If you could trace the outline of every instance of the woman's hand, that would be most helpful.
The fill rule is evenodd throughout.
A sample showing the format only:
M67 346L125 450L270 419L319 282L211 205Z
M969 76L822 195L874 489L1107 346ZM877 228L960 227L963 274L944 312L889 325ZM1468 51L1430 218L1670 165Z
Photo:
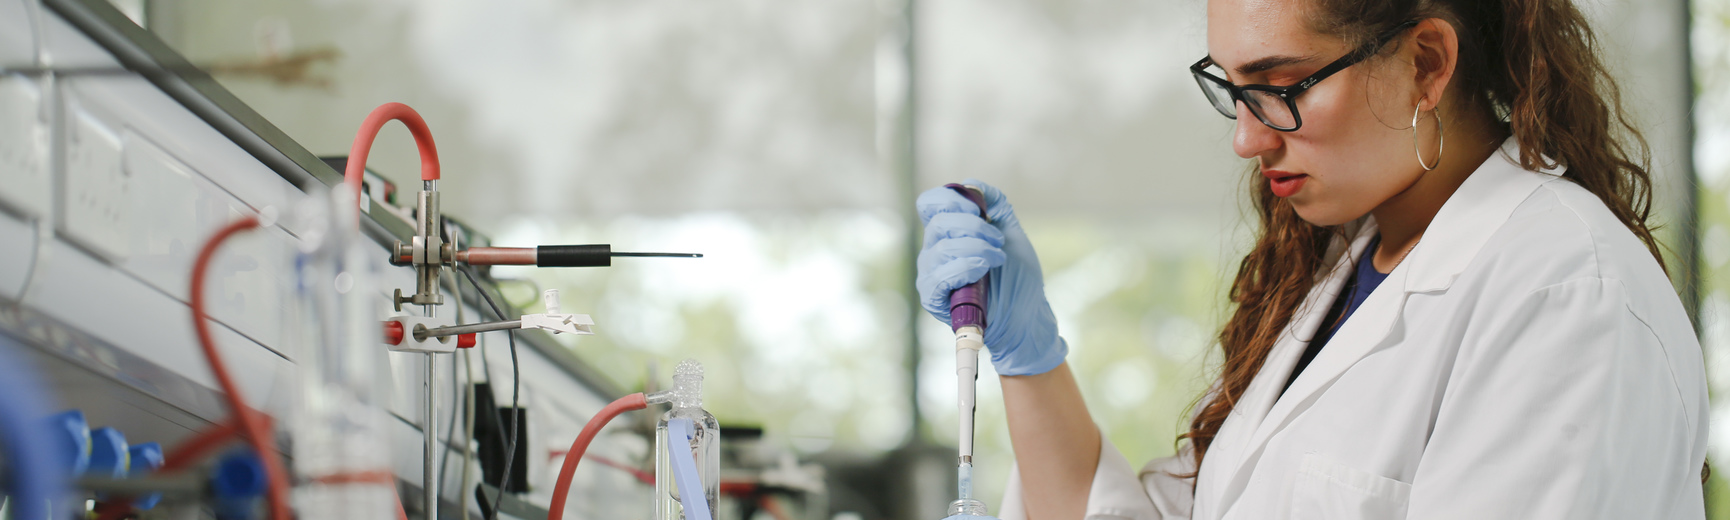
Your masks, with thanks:
M1008 376L1044 374L1062 363L1068 351L1065 341L1058 335L1055 317L1044 294L1043 281L1038 259L1010 204L998 189L972 178L963 183L979 188L984 196L990 223L978 216L978 206L950 188L938 187L920 194L915 204L925 227L923 248L918 256L916 285L923 307L940 321L949 322L950 292L991 274L984 340L997 373Z

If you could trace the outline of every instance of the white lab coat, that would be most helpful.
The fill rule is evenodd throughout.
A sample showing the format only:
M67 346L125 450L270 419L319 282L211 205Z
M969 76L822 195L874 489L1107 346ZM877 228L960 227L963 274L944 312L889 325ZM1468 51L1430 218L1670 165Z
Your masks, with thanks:
M1676 292L1648 250L1595 196L1553 172L1526 171L1513 161L1519 150L1511 138L1443 206L1418 244L1281 396L1282 386L1377 228L1370 217L1353 226L1347 257L1344 239L1333 244L1330 264L1211 445L1195 484L1170 475L1188 470L1189 453L1153 461L1137 475L1109 442L1104 442L1087 507L1087 519L1696 519L1705 516L1700 478L1707 443L1708 403L1701 349ZM1012 475L1002 514L1005 520L1024 518L1018 475Z

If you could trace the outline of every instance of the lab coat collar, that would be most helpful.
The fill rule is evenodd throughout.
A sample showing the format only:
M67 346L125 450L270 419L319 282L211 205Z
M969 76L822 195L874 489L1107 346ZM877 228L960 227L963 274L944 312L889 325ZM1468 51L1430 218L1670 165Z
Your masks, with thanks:
M1564 170L1560 167L1535 171L1526 170L1519 163L1520 149L1516 139L1508 137L1498 152L1492 156L1461 185L1438 212L1404 263L1410 265L1411 273L1405 286L1406 292L1430 292L1446 290L1465 269L1490 236L1539 185L1559 176ZM1546 158L1544 163L1554 163Z
M1431 222L1420 242L1347 322L1289 388L1283 388L1297 360L1316 331L1379 228L1370 216L1346 230L1351 240L1337 240L1329 253L1335 260L1300 307L1233 412L1235 417L1222 428L1209 450L1209 458L1222 457L1218 465L1203 461L1206 468L1225 471L1203 472L1197 482L1197 518L1222 518L1246 487L1251 473L1270 439L1306 408L1343 373L1384 341L1396 324L1410 293L1445 291L1458 278L1488 239L1526 198L1541 184L1554 178L1560 170L1531 172L1518 165L1519 147L1512 137L1456 190ZM1210 494L1218 501L1203 500Z

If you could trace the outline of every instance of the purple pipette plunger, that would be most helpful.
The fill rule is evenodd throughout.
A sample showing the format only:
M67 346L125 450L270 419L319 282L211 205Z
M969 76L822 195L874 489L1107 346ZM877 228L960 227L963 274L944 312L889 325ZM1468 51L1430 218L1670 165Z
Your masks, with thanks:
M964 326L976 326L982 329L986 327L986 307L988 299L989 273L978 281L955 290L951 294L950 309L952 330L957 330ZM989 221L983 194L976 188L960 184L947 184L945 187L956 191L978 206L980 217Z

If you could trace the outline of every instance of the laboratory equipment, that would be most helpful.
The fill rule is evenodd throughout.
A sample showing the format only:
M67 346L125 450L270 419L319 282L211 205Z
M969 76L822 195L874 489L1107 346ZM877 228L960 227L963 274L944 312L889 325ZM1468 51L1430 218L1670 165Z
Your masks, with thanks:
M237 451L221 458L211 472L208 488L209 499L217 520L252 520L257 497L267 491L268 471L259 457L252 453Z
M365 243L353 223L357 210L350 202L354 196L345 184L314 193L297 206L292 216L303 231L295 265L293 341L298 344L300 393L295 419L291 424L296 474L302 483L294 492L301 518L358 519L382 519L394 514L395 498L387 431L389 418L380 406L387 392L378 376L385 366L383 355L374 347L377 301L375 264L368 257L374 246Z
M160 444L153 442L131 445L128 450L130 465L130 476L137 477L146 475L160 468L165 462L164 453ZM140 495L134 503L134 508L142 511L153 509L161 500L162 496L159 492Z
M554 331L587 334L592 323L585 315L559 315L556 292L547 294L550 319L544 315L526 316L514 323L499 315L499 323L455 326L436 316L436 308L445 302L439 287L443 269L463 265L535 265L545 267L610 266L612 257L668 257L701 258L701 254L673 253L612 253L610 245L540 246L535 249L478 247L460 251L447 237L436 184L442 174L434 139L422 115L402 103L386 103L374 109L360 124L344 166L344 183L354 191L355 208L368 201L361 192L370 148L384 124L398 120L410 130L419 151L423 189L418 194L414 217L414 231L408 242L398 241L390 248L389 260L393 265L412 266L415 272L415 292L406 296L400 288L394 290L391 303L399 313L405 303L422 306L422 317L393 317L385 326L386 342L395 351L425 354L422 489L437 489L438 454L443 448L437 438L436 427L438 392L435 354L452 352L463 340L452 341L449 336L515 328L543 328ZM437 493L426 493L422 506L427 512L437 511ZM510 438L514 445L518 424L513 414ZM513 391L512 410L517 409L517 392ZM472 335L466 342L473 345Z
M987 322L986 310L990 280L988 274L979 280L955 290L951 295L949 308L952 329L955 334L959 433L957 469L958 498L950 506L949 514L986 515L987 511L983 503L973 498L972 485L974 426L979 351L985 347L984 332ZM981 218L988 219L983 193L976 188L958 184L950 184L945 187L954 190L976 204Z
M91 454L90 465L85 475L106 478L121 478L129 473L130 467L128 445L124 434L114 427L104 427L90 431L91 442L90 449Z
M440 256L446 248L436 184L440 177L440 165L434 140L423 117L407 105L392 102L379 105L363 120L352 142L344 174L344 182L357 204L345 204L356 208L365 200L362 191L362 179L372 145L383 126L392 121L399 121L409 129L419 152L423 190L419 193L414 233L408 246L398 241L395 250L410 252L415 270L415 292L410 296L403 296L400 289L396 289L392 304L399 313L404 302L422 306L423 323L437 324L435 310L444 301L439 288L444 262L428 261ZM438 399L436 355L440 350L414 350L424 354L422 434L422 489L437 490L438 454L443 448L437 437ZM437 509L437 492L423 493L422 510L432 516ZM445 337L436 342L449 343Z
M674 370L671 408L658 420L655 436L655 520L714 520L718 505L719 481L720 427L715 417L702 408L701 388L703 379L703 367L694 360L684 360Z
M62 474L74 476L83 474L90 466L92 438L88 422L83 412L78 410L67 410L49 417L44 421L48 426L47 434L53 441L55 455Z
M58 449L64 444L63 433L58 439L56 434L69 431L66 420L44 419L48 398L29 366L12 360L16 353L10 338L0 333L0 356L8 356L6 362L0 362L0 472L12 475L27 475L31 478L0 478L0 490L10 497L9 505L11 518L45 518L49 516L49 504L63 496L68 473L64 456L69 454Z
M213 338L205 303L206 274L218 248L226 241L239 233L274 224L275 212L268 208L258 216L245 216L228 223L211 236L200 250L192 268L189 304L199 345L227 404L231 418L262 462L264 478L267 485L265 494L270 508L270 517L274 520L287 520L291 518L288 493L289 481L281 460L277 457L274 431L267 416L246 404L227 368Z
M187 320L187 272L200 242L233 218L269 207L294 208L307 198L326 199L325 188L340 189L327 164L276 129L186 60L102 0L0 0L0 25L12 30L28 11L31 25L57 30L50 40L33 31L0 43L0 50L34 49L44 57L25 72L8 69L0 98L18 94L9 87L29 83L41 97L16 98L44 117L24 129L53 140L41 150L40 162L68 166L43 170L43 185L125 185L99 200L81 200L73 189L43 194L22 210L0 212L0 241L26 263L0 266L0 334L16 337L55 387L98 426L111 425L130 439L162 439L151 465L128 449L126 477L79 485L80 499L98 497L99 516L122 518L160 496L156 514L182 517L212 506L211 495L188 492L188 481L259 426L286 441L266 448L261 464L276 461L275 449L294 449L296 516L315 517L316 490L340 482L353 488L401 486L411 515L454 517L455 482L423 494L422 468L405 455L423 436L421 355L392 370L376 358L369 378L397 398L374 397L369 410L392 420L375 440L387 449L345 451L348 467L312 474L318 440L309 430L333 424L305 407L335 403L326 392L302 394L308 378L339 379L340 373L303 374L344 353L388 357L374 344L392 287L350 276L300 254L312 229L303 225L264 226L226 243L208 266L206 333L220 342L229 374L259 411L228 406L229 390L213 383L203 362L184 363L194 334ZM521 384L552 424L582 423L572 412L623 394L614 382L546 334L522 335L525 377L492 378L503 386ZM437 251L485 257L490 251L456 246L491 245L482 235L459 233L437 210L415 213L416 197L406 197L408 209L375 197L358 208L360 225L364 266L389 277L394 241L412 246L415 236L438 237ZM343 332L306 325L297 283L317 284L324 302L345 305L340 295L367 295L357 314L330 310L320 323L364 324L362 349L309 352L316 347L340 348L312 335L342 336ZM660 255L616 252L609 246L531 247L535 266L605 265L618 257ZM572 496L586 507L646 509L640 495L606 493L606 488L580 484ZM534 481L535 491L502 502L519 513L544 507L545 479ZM435 380L446 394L464 379L440 372ZM424 494L440 499L437 513L414 506ZM15 183L0 183L0 196L29 194ZM451 267L495 265L476 258L445 262ZM358 453L396 462L379 471ZM90 464L88 448L79 448L68 462ZM483 291L496 293L483 269L475 270ZM29 236L8 235L15 223L28 224ZM495 247L494 256L523 256L522 251ZM96 466L114 470L118 451ZM557 324L575 329L589 324L560 318ZM402 275L403 293L415 286ZM18 366L9 353L0 364ZM6 456L8 470L22 461ZM453 338L458 347L475 336Z

